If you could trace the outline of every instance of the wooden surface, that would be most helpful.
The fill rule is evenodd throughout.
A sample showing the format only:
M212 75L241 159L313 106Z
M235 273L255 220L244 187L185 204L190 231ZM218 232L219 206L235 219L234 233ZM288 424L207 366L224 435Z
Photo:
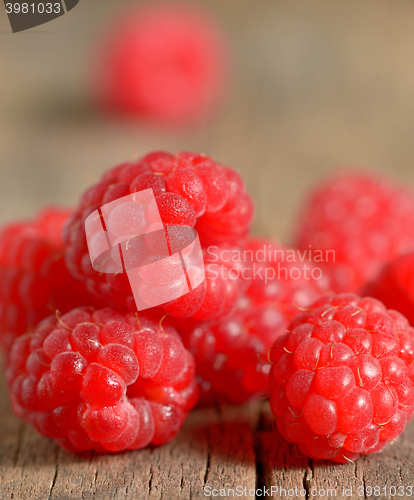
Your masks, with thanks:
M220 18L231 39L234 55L234 79L226 104L212 122L187 130L158 130L141 123L128 123L115 119L105 119L90 109L84 87L94 38L125 0L82 1L73 11L50 24L22 34L12 35L1 3L0 16L0 222L30 216L46 203L74 204L83 190L110 166L154 149L202 151L241 171L258 205L254 232L289 240L298 203L309 186L338 164L372 165L408 184L414 185L414 5L413 0L311 0L207 0L203 2ZM298 458L293 448L282 442L273 428L265 404L257 402L243 408L193 412L184 429L174 441L165 447L109 457L77 457L63 452L10 414L3 380L0 386L0 500L88 499L204 498L204 488L247 488L247 495L233 498L255 498L254 488L278 487L272 498L326 498L341 497L342 489L354 488L346 498L391 498L390 492L370 496L368 487L414 486L414 424L410 425L402 437L381 454L359 460L356 464L334 466Z

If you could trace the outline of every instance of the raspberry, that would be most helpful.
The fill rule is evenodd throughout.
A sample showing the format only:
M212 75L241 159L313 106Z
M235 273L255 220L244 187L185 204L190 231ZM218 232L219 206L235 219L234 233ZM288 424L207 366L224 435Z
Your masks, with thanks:
M87 190L82 197L78 207L65 228L64 237L66 248L65 257L68 268L76 278L84 280L87 289L107 305L120 309L136 309L131 289L126 272L100 273L92 268L85 237L85 219L104 204L120 196L149 188L153 189L159 212L169 241L185 241L186 235L180 233L180 226L187 228L195 227L203 246L214 245L243 245L252 222L253 214L253 204L238 173L231 169L218 164L206 156L190 153L180 153L174 156L164 152L153 152L138 161L119 165L104 174L101 181ZM197 320L215 319L230 313L237 299L237 286L216 272L213 261L206 271L206 281L188 293L165 305L163 311L168 311L173 317L186 318L193 317ZM150 207L147 212L137 203L130 202L117 206L110 214L111 221L119 230L119 234L132 234L141 230L146 218L153 220ZM181 288L187 283L175 279L173 266L169 265L163 274L166 284L159 287L155 286L149 273L142 269L139 274L149 285L141 290L141 295L164 297L166 303L171 293L171 279ZM130 246L137 245L127 265L135 268L133 255L140 255L143 246L161 254L165 253L157 239L157 231L146 235L145 241L134 237ZM181 262L177 260L177 268L181 272ZM198 271L190 266L189 273ZM208 263L208 253L204 260Z
M397 310L405 316L413 326L414 322L414 254L410 253L399 257L385 266L375 280L367 285L364 290L366 294L376 298L381 301L389 308Z
M173 5L167 2L158 2L126 10L112 24L104 35L95 55L92 79L92 98L99 107L113 112L139 117L166 124L186 124L201 120L210 115L222 99L228 81L229 55L228 44L224 34L213 18L201 8L189 4Z
M180 331L185 345L194 355L196 362L201 391L201 404L206 407L218 403L241 404L255 396L263 395L266 391L270 366L267 360L267 353L273 337L284 333L286 325L284 315L279 311L271 307L261 306L252 306L245 311L238 312L228 319L207 323L203 323L193 329ZM254 316L253 325L248 321Z
M297 245L300 250L311 251L316 258L318 251L326 270L330 274L332 289L337 292L351 292L360 293L365 283L375 279L383 265L400 255L414 249L414 197L412 192L376 174L345 171L338 173L317 188L303 207L297 239Z
M197 365L197 373L201 381L201 403L206 406L216 402L236 404L240 404L256 396L264 395L267 391L269 369L268 352L271 345L277 338L283 335L292 317L297 313L297 309L309 306L328 288L325 279L313 279L311 271L315 268L309 263L300 262L298 254L294 250L286 248L271 240L261 239L249 239L244 252L234 249L218 249L210 255L211 260L230 261L235 269L245 273L247 288L238 303L238 310L229 318L213 322L200 324L192 329L184 328L180 330L186 347L194 354ZM294 279L290 273L294 266L298 266L307 266L307 276L302 269L300 277L293 273ZM247 267L243 267L245 260L249 260Z
M356 459L362 454L370 454L380 450L387 443L399 435L414 412L414 348L414 330L400 313L387 309L380 301L369 297L361 298L354 294L324 295L304 312L295 317L290 324L288 333L278 339L272 348L270 355L272 366L270 374L270 406L276 418L279 431L287 441L297 444L301 451L310 458L329 459L341 463Z
M122 315L111 309L94 310L89 307L81 307L57 317L50 316L42 321L34 332L18 337L12 347L6 372L11 404L16 415L32 425L42 434L53 439L66 450L80 453L85 450L109 451L114 452L145 447L150 444L162 444L173 438L181 428L188 413L197 402L198 388L195 382L195 365L193 357L184 347L176 331L170 326L163 327L145 318L138 319L133 313Z
M0 234L0 343L7 351L14 338L34 326L42 319L50 314L51 310L58 310L65 312L74 307L90 300L82 285L69 275L63 257L63 246L60 236L62 225L69 217L70 211L60 208L51 207L42 211L33 221L13 223L3 227Z
M249 287L247 293L251 300L256 304L272 304L283 312L288 320L297 314L297 309L309 307L322 293L331 291L330 282L324 271L320 268L318 263L309 262L306 255L301 253L297 250L282 245L274 240L262 238L250 238L247 243L245 253L250 261L250 272Z

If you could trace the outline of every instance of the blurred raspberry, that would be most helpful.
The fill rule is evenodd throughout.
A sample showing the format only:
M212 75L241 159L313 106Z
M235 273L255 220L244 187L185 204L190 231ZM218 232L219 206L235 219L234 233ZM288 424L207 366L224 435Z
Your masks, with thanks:
M305 308L312 304L321 294L331 291L330 281L324 269L320 268L319 263L309 261L308 254L299 250L285 246L272 239L260 238L250 238L247 243L245 253L250 262L250 276L247 294L250 300L256 304L262 304L273 305L284 313L288 321L297 314L298 309Z
M142 448L150 444L159 445L171 440L180 430L189 411L197 403L198 387L194 380L195 366L193 357L184 347L176 331L170 327L163 327L144 318L138 319L132 314L125 316L111 309L94 310L88 307L74 309L63 316L49 317L42 321L34 332L15 339L10 353L6 374L12 408L15 414L68 451L79 453L90 450L117 452L122 450Z
M91 299L80 282L70 276L64 261L61 233L62 226L71 214L70 210L54 207L50 207L43 210L33 221L12 223L3 227L0 232L0 344L8 351L11 343L16 336L24 333L35 326L41 320L57 309L63 313L84 302L89 303Z
M276 418L279 431L287 441L297 444L300 450L310 458L327 459L342 463L355 460L362 454L370 454L380 450L402 432L414 409L414 330L400 313L386 309L382 303L372 297L361 298L352 294L324 295L310 308L293 319L289 327L289 332L274 343L270 355L272 366L270 374L270 406Z
M201 120L210 114L223 98L228 81L229 71L229 50L226 38L214 19L202 8L189 3L161 2L153 2L126 10L112 23L104 34L94 57L91 96L99 107L115 112L149 119L153 121L175 125L187 124Z
M297 237L297 247L303 251L311 251L315 259L322 259L321 263L330 275L332 288L335 292L360 292L365 283L374 279L383 265L401 254L414 250L414 197L412 192L376 174L344 171L337 174L317 187L302 208L299 231Z
M311 263L301 260L297 251L283 246L272 240L254 238L249 240L244 251L239 249L216 249L217 254L210 252L210 258L215 261L218 257L234 266L244 263L240 271L246 277L246 291L238 303L238 310L231 317L217 321L197 325L193 328L180 328L185 345L195 356L201 391L200 403L206 407L218 402L222 403L240 404L252 398L265 395L268 389L268 375L270 368L268 354L271 344L284 333L292 317L297 314L298 310L309 306L323 293L329 289L327 280L317 272L317 268Z
M198 233L203 246L216 245L244 245L254 214L253 203L239 174L234 170L216 163L209 157L192 153L179 153L175 156L164 152L152 152L138 161L118 165L104 174L100 182L92 186L83 194L78 207L68 222L64 232L66 262L70 271L75 277L84 281L88 290L111 306L120 309L135 308L130 285L126 273L108 274L99 273L92 268L85 237L85 220L93 212L107 203L132 193L152 188L160 216L167 231L174 226L194 227ZM221 267L223 275L217 273L213 262L206 272L206 281L191 292L178 298L164 307L164 314L167 310L174 317L202 320L218 318L230 313L237 299L237 283L226 278L225 266ZM124 231L124 223L133 225L131 231L139 230L145 215L138 203L127 217L123 217L116 221ZM145 244L151 245L150 234Z
M274 338L285 333L286 323L284 315L276 309L270 306L252 306L243 311L239 311L227 319L213 322L202 323L193 329L180 331L185 345L195 356L198 378L201 390L200 401L201 406L210 406L216 404L241 404L256 396L263 396L267 390L270 365L267 359L268 350Z
M367 285L364 290L365 294L376 298L381 301L389 308L395 309L404 315L413 326L414 324L414 254L410 253L399 257L384 267L377 279Z

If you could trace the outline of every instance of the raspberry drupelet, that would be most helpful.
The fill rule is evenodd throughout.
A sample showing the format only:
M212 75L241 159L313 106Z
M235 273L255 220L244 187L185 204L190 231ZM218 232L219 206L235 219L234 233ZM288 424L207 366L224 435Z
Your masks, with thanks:
M400 255L414 250L414 193L407 189L376 173L349 171L345 170L337 173L316 188L302 207L297 237L297 247L301 250L315 253L320 250L321 264L330 275L332 289L336 292L345 292L362 293L365 283L375 279L383 265Z
M362 454L369 454L379 451L402 432L414 409L414 330L410 327L406 318L396 311L388 310L380 301L369 297L361 298L353 294L324 295L310 308L293 319L287 334L282 336L274 343L270 355L272 366L270 374L270 405L280 432L286 440L297 445L302 452L310 458L329 459L341 463L355 460Z
M248 260L241 269L246 278L244 293L238 302L237 311L231 317L197 325L192 329L179 329L185 345L195 356L201 391L200 404L207 406L217 403L241 404L254 397L264 396L268 391L268 375L270 368L268 357L269 348L276 339L284 334L291 319L302 308L307 307L329 289L327 280L316 272L312 274L315 267L311 262L300 261L298 253L272 240L253 238L247 242L245 252L229 251L221 257L240 267L242 255ZM301 270L301 277L295 272L290 275L293 267ZM304 265L308 271L305 277Z
M233 169L220 165L207 156L191 153L179 153L175 156L164 152L153 152L136 161L119 165L104 174L100 182L87 190L82 197L77 209L64 229L65 257L68 268L75 277L84 281L87 289L110 306L120 309L133 309L135 305L127 275L123 272L115 274L102 274L92 268L85 235L85 220L90 214L104 205L129 194L152 188L160 216L166 231L173 226L184 226L196 229L204 248L210 245L243 245L251 225L254 213L253 203L245 188L240 175ZM231 308L224 305L233 300L234 286L228 286L232 281L221 279L214 270L206 271L206 281L187 294L169 303L165 310L175 317L202 320L212 319L229 313ZM126 220L139 225L144 214L132 212Z
M42 321L34 332L17 338L12 346L6 374L12 408L15 414L32 425L42 434L53 439L66 450L78 453L89 450L117 452L122 450L142 448L150 444L159 445L171 440L180 430L189 411L198 401L198 387L194 380L195 366L193 356L184 348L179 336L172 327L159 325L145 318L138 319L133 313L123 315L112 309L95 310L81 306L62 316L49 317Z
M66 209L55 207L45 208L33 221L11 223L3 227L0 232L0 343L7 352L15 337L27 331L56 309L65 312L82 303L91 301L90 297L84 289L83 285L70 275L65 265L61 237L61 228L72 212Z
M229 49L225 35L211 15L199 6L190 3L158 2L151 1L137 7L129 8L118 17L106 30L96 51L92 65L91 98L101 108L115 113L169 125L188 125L209 117L224 96L229 74Z

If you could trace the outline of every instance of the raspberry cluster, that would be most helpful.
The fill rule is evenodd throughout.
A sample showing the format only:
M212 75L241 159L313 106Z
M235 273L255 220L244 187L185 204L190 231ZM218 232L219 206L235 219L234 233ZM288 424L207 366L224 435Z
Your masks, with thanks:
M33 221L9 224L3 227L0 234L0 343L7 352L15 337L34 327L44 318L57 309L62 312L66 312L74 307L83 303L89 303L91 299L80 282L70 276L65 264L63 246L60 235L63 224L70 215L70 211L54 207L44 209Z
M366 282L375 279L383 265L400 255L414 249L414 195L412 191L396 184L378 174L343 171L337 174L317 187L302 208L297 238L297 247L303 251L322 251L320 255L324 268L331 278L332 289L337 292L348 292L361 293Z
M88 450L115 452L166 443L177 434L190 410L200 401L201 405L236 404L267 394L281 434L309 457L344 462L381 450L386 443L399 435L414 412L414 330L402 314L385 306L396 308L412 319L414 254L399 255L414 247L414 197L405 190L369 175L343 174L326 183L315 194L302 216L298 250L267 239L248 238L255 209L239 173L201 154L153 152L137 161L116 165L84 193L74 213L48 208L33 221L6 226L0 234L0 341L6 349L6 377L14 413L66 449L78 453ZM130 262L117 262L111 254L126 234L125 247L137 245L137 255L128 254L141 279L139 292L156 297L139 317L127 272ZM204 261L205 279L175 300L158 300L170 286L182 286L197 269L190 257L197 241L197 259ZM116 235L108 254L96 252L114 273L96 271L84 224L93 216L91 236L108 240ZM386 305L371 297L362 298L349 292L365 287L366 292L383 300ZM140 202L138 193L151 188L155 200ZM168 251L159 253L158 231ZM195 237L189 241L186 230L199 237L202 249ZM102 211L108 204L108 227ZM111 203L130 195L127 203ZM332 262L323 253L334 252ZM334 294L331 289L349 293ZM176 234L180 245L172 241Z
M49 317L42 321L34 332L19 337L13 344L6 373L12 406L15 413L32 425L43 435L53 438L61 446L69 451L80 452L87 450L110 451L114 452L145 447L150 443L160 445L172 439L182 426L188 412L197 403L198 387L194 381L195 365L192 355L184 348L177 332L171 327L163 327L144 318L140 321L134 314L124 315L110 309L95 310L82 306L62 316Z
M120 309L135 308L130 285L126 273L102 274L93 269L87 247L85 232L85 220L92 212L111 201L136 192L152 188L161 219L167 229L172 226L195 227L204 248L210 245L243 245L250 228L254 214L253 203L239 174L233 169L220 165L207 156L191 153L179 153L175 156L164 152L153 152L136 161L119 165L104 174L100 182L87 190L83 195L77 208L67 223L64 233L66 263L73 276L84 281L87 289L106 305ZM172 316L202 320L212 319L221 315L220 308L223 303L232 302L233 287L228 280L222 280L212 268L202 285L171 303L165 308Z
M292 320L288 333L277 340L271 350L270 358L272 363L270 404L277 421L277 427L286 440L297 445L304 454L312 458L329 459L341 463L357 459L359 455L377 452L401 433L414 410L414 330L400 313L388 309L374 298L361 298L352 294L324 295L310 308Z

